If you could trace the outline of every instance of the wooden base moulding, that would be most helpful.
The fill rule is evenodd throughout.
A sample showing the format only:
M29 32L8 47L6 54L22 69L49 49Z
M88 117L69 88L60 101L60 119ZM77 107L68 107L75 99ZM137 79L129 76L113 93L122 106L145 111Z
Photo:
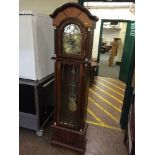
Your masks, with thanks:
M64 147L79 152L83 154L85 152L86 142L87 142L86 137L86 132L88 124L86 124L84 129L82 130L84 131L77 131L66 128L60 127L61 126L52 125L52 139L51 144L52 144Z

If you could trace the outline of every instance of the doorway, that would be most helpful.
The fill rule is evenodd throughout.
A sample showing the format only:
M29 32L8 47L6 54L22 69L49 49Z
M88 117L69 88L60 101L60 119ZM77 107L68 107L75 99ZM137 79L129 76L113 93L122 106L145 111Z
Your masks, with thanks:
M100 39L100 41L98 50L98 59L99 65L98 72L98 76L104 77L108 77L116 79L119 79L120 67L122 60L123 51L125 38L126 34L127 25L127 21L121 20L101 20Z
M121 82L125 82L123 83L127 86L126 87L124 94L124 97L122 109L121 118L120 120L121 128L125 128L126 126L128 115L130 104L131 97L133 88L132 89L131 83L133 75L134 65L134 61L135 61L134 57L135 49L134 50L135 42L135 22L126 20L126 21L117 20L112 20L112 22L114 21L115 24L119 24L115 22L120 22L128 24L126 26L126 27L122 33L124 35L124 39L123 49L121 56L120 62L114 61L119 59L114 58L118 55L118 51L116 51L116 55L114 55L114 57L113 64L114 62L117 66L118 64L120 65L118 70L115 71L117 71L115 75L117 74L117 78L107 76L107 77L105 75L101 78L110 78L113 79L118 80ZM101 54L102 48L101 50L102 44L102 35L104 34L103 27L104 22L111 22L111 20L101 20L100 38L99 41L98 54L97 61L100 64L96 74L99 75L99 69L103 69L100 66L101 64L102 66L102 62L100 63L101 58ZM116 37L117 40L118 38L120 42L120 40L121 39ZM109 69L109 70L107 69L108 72L110 72L110 68ZM112 50L112 47L108 48ZM112 66L108 66L110 67ZM113 71L114 73L114 70Z

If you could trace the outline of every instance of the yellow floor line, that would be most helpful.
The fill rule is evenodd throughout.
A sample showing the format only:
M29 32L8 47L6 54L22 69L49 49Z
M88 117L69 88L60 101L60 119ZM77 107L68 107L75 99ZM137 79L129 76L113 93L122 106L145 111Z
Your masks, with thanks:
M93 80L96 82L100 84L101 85L102 85L110 90L123 97L124 97L124 94L122 94L118 92L104 84L96 80Z
M101 124L107 125L106 124L102 122L100 118L95 115L93 111L91 111L88 107L87 109L88 113L91 115L93 115L91 116L95 118L95 120L96 120Z
M127 87L125 86L127 85L122 82L111 78L107 78L121 85Z
M112 103L105 99L101 96L95 92L90 88L89 91L90 91L94 94L104 102L108 104L108 105L112 107L119 112L121 112L121 109L120 109L116 106L112 104Z
M102 127L102 124L94 122L87 120L86 121L86 122L93 125Z
M104 78L98 77L100 79L106 82L120 90L124 92L125 90L125 89L118 86L114 84L113 83L106 80Z
M109 128L114 130L121 131L121 129L119 128L114 127L110 126L108 126L108 127L98 123L87 120L86 121L87 123L93 125L102 127Z
M117 122L118 124L119 120L109 112L103 107L96 102L92 99L89 97L89 100L101 110L113 120Z
M94 114L94 112L89 109L87 109L88 113L94 117L99 123L96 124L100 124L103 128L104 127L112 129L121 131L121 129L116 127L111 126L106 124L102 121L101 120L101 119ZM97 123L93 122L94 125ZM88 121L87 120L87 122L88 122ZM90 122L90 121L89 120L89 122Z
M123 101L117 98L106 91L95 85L92 86L94 87L106 94L112 98L116 100L121 104L123 104Z

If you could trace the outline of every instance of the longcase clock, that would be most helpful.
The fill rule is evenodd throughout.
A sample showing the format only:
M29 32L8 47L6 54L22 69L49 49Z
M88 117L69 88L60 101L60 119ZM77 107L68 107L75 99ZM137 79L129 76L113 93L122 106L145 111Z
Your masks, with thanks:
M52 126L52 143L58 145L72 149L80 152L84 152L86 143L86 134L87 126L86 119L88 94L89 80L89 75L90 61L92 52L93 36L96 23L99 19L95 16L92 16L90 12L85 8L75 3L68 3L53 11L55 12L49 16L53 19L53 24L55 27L55 55L56 53L55 62L55 70L56 78L55 82L56 102L55 114L54 123Z

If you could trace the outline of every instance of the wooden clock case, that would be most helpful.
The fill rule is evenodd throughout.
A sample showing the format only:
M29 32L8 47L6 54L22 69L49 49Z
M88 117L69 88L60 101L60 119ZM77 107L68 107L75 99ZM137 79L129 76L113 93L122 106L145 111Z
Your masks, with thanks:
M56 77L55 82L56 102L55 115L54 122L52 126L52 144L54 144L68 148L82 153L85 151L87 123L86 124L87 105L88 95L89 81L89 77L90 61L92 53L93 37L95 27L98 20L97 16L92 16L90 12L85 8L75 3L67 3L55 10L54 13L49 16L53 19L53 26L55 26L55 51L56 57L54 58L56 62L55 63L55 73ZM65 26L72 24L77 26L80 30L81 37L80 44L80 53L76 54L62 52L64 51L63 42L63 35ZM71 105L73 110L71 112L67 109L68 105L68 98L70 91L69 85L71 81L76 84L76 88L73 92L74 95L76 91L76 110L77 111L73 112L75 107ZM72 75L74 72L75 76ZM73 79L71 77L73 76Z

